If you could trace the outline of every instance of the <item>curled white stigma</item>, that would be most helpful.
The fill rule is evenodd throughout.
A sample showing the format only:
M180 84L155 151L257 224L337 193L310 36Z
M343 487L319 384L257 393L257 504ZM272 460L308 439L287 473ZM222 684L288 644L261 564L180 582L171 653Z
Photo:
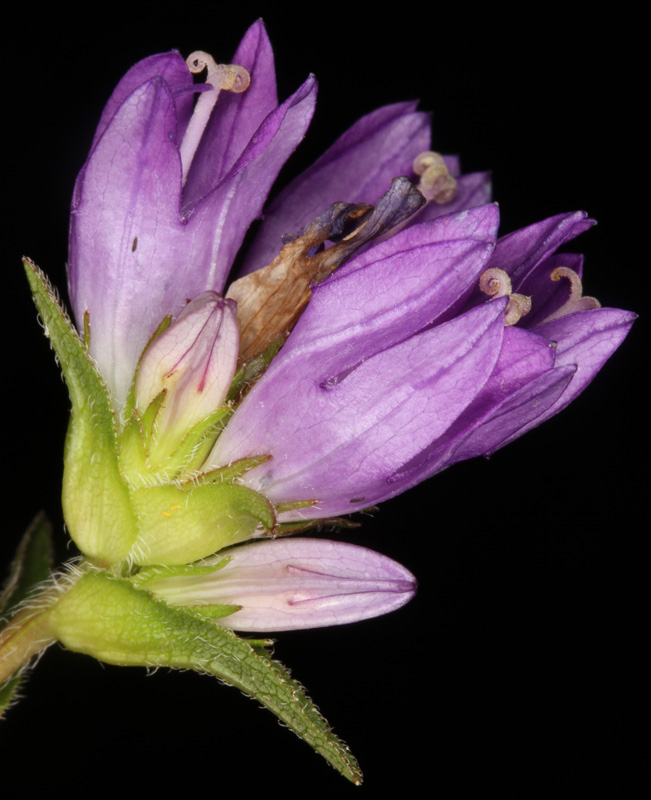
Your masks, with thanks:
M480 276L479 285L480 290L492 299L503 297L509 298L505 314L505 326L509 327L514 325L531 310L531 298L524 295L512 292L512 284L509 276L504 270L497 268L489 268Z
M217 64L211 55L202 51L195 51L186 60L187 68L194 74L201 73L205 68L207 72L206 83L212 85L212 90L202 92L198 99L180 148L184 184L187 177L191 163L211 114L219 96L221 89L235 93L243 93L250 85L250 76L247 70L241 66Z
M594 297L584 297L581 279L577 273L570 268L561 266L553 270L550 276L551 280L556 282L566 278L570 284L570 295L563 305L554 312L545 318L544 322L548 322L575 312L600 308L601 306L600 302Z

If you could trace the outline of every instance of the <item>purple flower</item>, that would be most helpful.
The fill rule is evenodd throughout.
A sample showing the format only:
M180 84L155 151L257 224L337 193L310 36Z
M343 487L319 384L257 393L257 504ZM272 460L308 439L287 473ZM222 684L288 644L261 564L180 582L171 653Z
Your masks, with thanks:
M313 75L280 106L277 100L273 53L261 20L248 30L232 59L236 67L216 65L202 52L187 58L193 70L208 63L208 84L197 85L185 60L176 52L154 55L136 64L121 80L104 109L88 159L77 180L72 203L68 274L70 301L81 329L87 312L90 319L92 353L112 394L117 409L121 411L140 355L165 314L177 315L188 300L208 290L222 293L233 262L251 222L262 214L262 208L278 172L304 136L314 111L317 85ZM411 174L414 159L430 145L429 115L416 111L414 102L383 107L360 120L269 206L263 226L247 257L245 271L265 266L278 254L283 234L294 233L335 201L375 203L396 176ZM420 213L428 215L487 202L490 193L488 176L483 173L459 178L459 190L449 206L431 204ZM446 160L453 175L460 173L456 158ZM193 112L193 99L200 89L199 100Z
M208 84L192 114L194 89L192 73L181 56L173 52L149 57L132 68L118 84L102 116L88 160L77 180L72 205L69 262L69 291L75 315L81 325L86 311L90 314L91 350L119 408L124 404L139 356L164 315L178 315L187 300L209 290L220 292L251 221L261 214L263 203L282 165L303 137L313 114L317 84L312 76L280 106L277 102L272 52L261 21L248 30L233 59L243 72L234 74L244 85L247 70L252 82L244 92L221 91L213 113L199 104L219 92ZM220 72L214 82L228 82ZM196 122L206 125L200 136ZM192 146L183 148L190 137Z
M362 118L272 202L244 261L242 276L222 300L228 274L250 223L259 216L278 171L306 133L314 109L316 84L312 76L284 103L277 103L272 52L261 21L248 30L230 66L217 65L205 53L155 55L137 64L121 80L103 113L92 150L75 186L71 220L69 288L77 323L90 332L90 351L107 386L115 416L123 495L136 544L120 556L138 564L175 566L215 552L215 541L231 544L254 536L288 532L284 524L344 515L388 499L455 462L495 450L565 407L589 382L625 337L634 316L582 297L580 256L556 254L555 249L593 224L582 214L561 215L497 240L498 215L486 173L462 176L456 159L429 152L429 119L410 102L384 107ZM414 592L413 576L386 558L344 544L276 541L230 551L230 564L205 576L175 574L151 583L192 605L191 589L202 604L243 606L224 624L260 630L327 625L372 616L403 604ZM214 534L212 497L226 497L220 518L226 532ZM254 326L269 316L276 326L266 339ZM193 73L207 67L206 84L194 84ZM175 320L162 334L159 327L165 317ZM285 297L275 289L300 284Z
M561 410L588 384L625 337L635 317L631 312L599 307L595 300L581 297L580 256L555 254L556 248L594 224L582 213L560 215L495 241L499 216L496 206L486 205L412 226L352 259L329 279L313 289L311 301L279 355L241 405L217 443L208 463L220 464L265 452L274 458L244 475L243 481L275 502L313 501L313 505L283 514L282 519L308 519L346 514L393 497L456 462L492 452ZM498 283L493 300L479 289L481 276L485 274ZM525 309L528 294L531 298L530 314L517 318Z

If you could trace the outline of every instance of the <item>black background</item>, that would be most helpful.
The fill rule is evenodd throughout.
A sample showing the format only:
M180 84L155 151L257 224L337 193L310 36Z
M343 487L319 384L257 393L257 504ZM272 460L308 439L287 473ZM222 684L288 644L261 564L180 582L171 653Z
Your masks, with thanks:
M643 482L640 462L646 428L640 397L641 323L586 392L563 414L491 458L458 465L388 504L353 533L330 534L372 547L406 564L420 579L419 596L392 616L340 628L281 634L274 653L288 665L359 759L367 777L364 788L356 791L256 703L204 676L109 667L55 647L47 652L0 732L18 769L17 781L32 788L66 786L72 797L101 782L146 791L222 791L235 779L288 797L359 791L372 798L385 790L415 791L425 782L445 798L487 789L520 796L544 787L553 792L616 785L623 794L640 751L628 717L637 705L638 577L643 532L637 521ZM205 49L227 62L248 25L263 15L275 50L281 100L313 71L321 81L317 111L309 134L281 176L280 183L301 171L358 117L385 103L414 98L434 114L434 149L461 155L464 171L492 169L504 234L557 212L584 208L601 223L573 246L587 255L585 290L606 304L641 311L646 299L646 224L636 210L636 188L648 180L641 143L634 20L571 16L565 7L509 15L396 4L385 18L369 7L276 7L250 3L240 9L159 4L147 12L134 3L102 8L100 19L60 9L51 20L24 15L5 51L4 199L5 353L3 388L5 462L2 552L8 556L35 512L44 507L55 523L58 560L75 553L63 531L58 497L68 400L51 352L38 325L18 259L29 254L64 292L69 198L104 103L120 76L137 60L156 51Z

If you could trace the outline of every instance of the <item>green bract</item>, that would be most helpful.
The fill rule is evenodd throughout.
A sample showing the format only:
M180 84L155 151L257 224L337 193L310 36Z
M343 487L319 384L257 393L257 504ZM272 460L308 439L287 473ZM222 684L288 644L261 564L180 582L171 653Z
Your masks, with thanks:
M50 613L50 626L56 638L72 650L87 653L109 663L143 666L165 666L209 673L255 697L289 726L337 769L355 783L361 783L361 773L352 755L334 734L304 692L281 665L271 659L262 646L265 642L241 639L229 630L215 625L197 611L171 607L125 580L112 577L103 572L93 571L82 576L68 593L62 597Z
M63 506L68 529L77 546L94 565L117 572L132 565L182 565L204 558L227 546L250 539L257 530L272 531L276 521L274 507L263 495L232 482L240 475L265 458L247 459L226 469L203 474L196 472L232 410L226 405L192 427L174 451L152 465L148 457L155 438L155 415L162 399L158 396L140 416L131 403L127 404L128 419L122 422L113 410L109 393L88 352L87 344L78 335L42 272L31 262L24 261L27 275L41 319L59 360L70 393L72 410L64 457Z

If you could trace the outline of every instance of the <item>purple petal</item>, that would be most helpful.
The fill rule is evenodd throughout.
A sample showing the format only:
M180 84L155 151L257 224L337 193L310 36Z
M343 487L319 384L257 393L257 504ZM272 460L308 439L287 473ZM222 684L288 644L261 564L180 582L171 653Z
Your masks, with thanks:
M416 103L402 103L381 108L362 118L345 133L320 157L318 161L283 190L266 211L265 219L245 261L242 274L246 274L270 263L280 250L283 234L294 233L321 213L325 207L336 201L374 203L387 189L394 177L412 174L412 163L417 154L429 148L429 115L415 111Z
M461 173L460 158L456 155L443 155L442 157L448 170L453 177L458 178Z
M408 570L395 561L365 548L333 541L305 539L278 539L238 547L222 553L217 557L227 556L231 559L224 567L207 575L166 579L151 584L152 591L177 605L240 605L242 610L219 620L220 624L239 630L265 632L304 629L339 625L379 616L399 608L412 598L416 590L416 580Z
M332 277L314 289L312 299L282 351L283 360L293 353L312 350L319 352L320 382L326 382L342 371L415 333L433 322L473 286L490 256L498 222L497 206L486 206L451 217L447 217L405 230L354 258Z
M583 270L583 256L575 254L563 254L553 255L540 264L521 285L519 292L531 298L532 305L531 310L519 323L522 327L533 329L560 308L567 301L570 291L570 285L567 280L555 281L551 279L552 272L559 267L566 267L572 269L580 278Z
M192 92L193 78L182 56L176 50L166 53L156 54L141 60L126 73L117 85L103 111L92 144L91 151L96 145L116 113L134 90L155 77L161 77L169 86L170 90L177 100L177 113L180 130L178 131L179 141L191 113L194 93Z
M490 203L492 191L491 182L491 172L480 172L461 176L457 178L457 190L453 199L448 203L441 205L434 202L429 203L412 218L411 224L418 223L479 206Z
M305 133L314 109L315 81L311 79L283 105L269 114L227 178L196 206L188 222L180 217L181 163L176 140L175 101L165 80L155 77L132 92L112 118L93 151L77 182L71 217L69 283L71 299L78 324L82 326L85 310L90 312L91 350L119 408L124 401L139 357L154 330L167 313L179 314L188 297L223 288L226 276L251 220L260 213L271 184L281 167Z
M77 323L82 326L85 310L90 312L91 352L119 405L124 401L139 357L149 338L166 313L180 311L187 290L171 280L178 261L174 259L175 249L181 255L180 245L183 228L179 213L181 186L181 163L177 147L173 140L176 123L175 109L168 84L161 78L153 78L135 90L117 111L95 147L77 182L72 206L70 236L69 291Z
M461 211L456 214L445 215L420 225L413 225L411 231L403 230L378 244L353 259L337 270L334 280L357 270L378 259L410 248L403 243L412 243L416 247L421 240L425 245L428 241L453 242L469 239L479 242L490 243L492 250L495 243L499 221L499 210L497 204L489 204L484 206Z
M541 424L571 403L587 386L625 338L637 316L631 312L607 308L601 308L571 314L541 325L535 329L535 333L544 337L555 345L556 355L556 372L563 368L574 371L572 379L567 388L549 405L530 421L526 422L492 449L501 447Z
M311 76L289 99L268 115L233 168L221 183L189 211L188 232L183 263L189 265L182 281L186 294L191 297L207 288L221 293L231 266L250 223L262 214L262 208L272 184L283 165L303 138L313 115L316 97L316 80Z
M503 270L510 276L513 292L528 295L524 287L533 288L538 285L536 278L538 272L558 247L596 224L593 220L588 219L584 211L558 215L498 239L489 267ZM482 293L477 285L465 305L466 310L486 301L486 295ZM525 320L524 327L531 327ZM533 303L536 308L537 303L534 297Z
M624 310L608 308L600 308L571 314L538 326L534 332L556 343L556 366L576 365L576 374L567 389L555 403L533 422L518 432L518 436L548 419L564 408L585 389L626 337L637 315Z
M221 92L193 159L184 189L184 204L191 206L212 189L234 165L262 122L278 106L273 52L262 20L258 20L248 29L231 62L247 69L251 77L251 82L247 90L241 93Z
M553 369L535 378L525 386L517 390L490 411L452 452L452 458L455 463L479 455L489 455L514 439L530 428L540 424L542 415L557 401L572 380L576 372L574 364Z
M538 384L540 378L554 374L554 350L544 338L513 327L505 329L501 350L492 374L474 400L440 439L435 441L389 478L390 482L396 485L396 491L402 491L422 481L455 462L484 453L534 416L540 415L546 406L539 406L551 394L547 406L556 400L573 373L566 377L556 375L551 379L547 378ZM555 388L560 381L562 388Z
M634 313L616 309L602 308L575 313L538 326L529 335L533 340L533 334L543 337L555 347L555 368L552 375L542 376L526 386L502 407L491 413L479 430L451 455L454 462L483 453L489 453L505 445L553 416L572 402L587 386L622 342L636 317ZM558 377L558 383L554 384L554 376ZM567 387L563 390L564 380Z
M511 279L514 292L521 292L520 288L532 271L545 259L553 253L564 243L574 238L594 225L595 221L588 218L584 211L557 215L503 237L498 240L491 266L503 270L508 273Z
M463 422L456 423L451 432L390 478L390 482L397 485L396 492L403 492L455 463L481 455L488 455L519 436L532 421L536 419L559 398L570 382L576 369L573 365L551 370L535 378L503 399L489 410L483 417L475 417L470 423L470 413L465 413Z
M454 439L459 432L474 428L480 420L500 406L505 399L529 384L536 378L552 370L554 366L554 350L546 340L539 336L517 328L511 327L505 330L500 353L491 376L473 402L445 436L448 441Z
M297 500L319 500L318 506L304 509L292 517L311 518L342 514L379 502L399 492L387 483L387 478L446 431L479 392L493 370L501 346L505 301L501 300L483 306L449 322L430 329L368 359L334 382L322 383L323 369L318 355L310 348L284 360L282 352L245 400L218 441L209 461L217 466L253 454L272 454L273 460L249 472L243 480L276 503Z

